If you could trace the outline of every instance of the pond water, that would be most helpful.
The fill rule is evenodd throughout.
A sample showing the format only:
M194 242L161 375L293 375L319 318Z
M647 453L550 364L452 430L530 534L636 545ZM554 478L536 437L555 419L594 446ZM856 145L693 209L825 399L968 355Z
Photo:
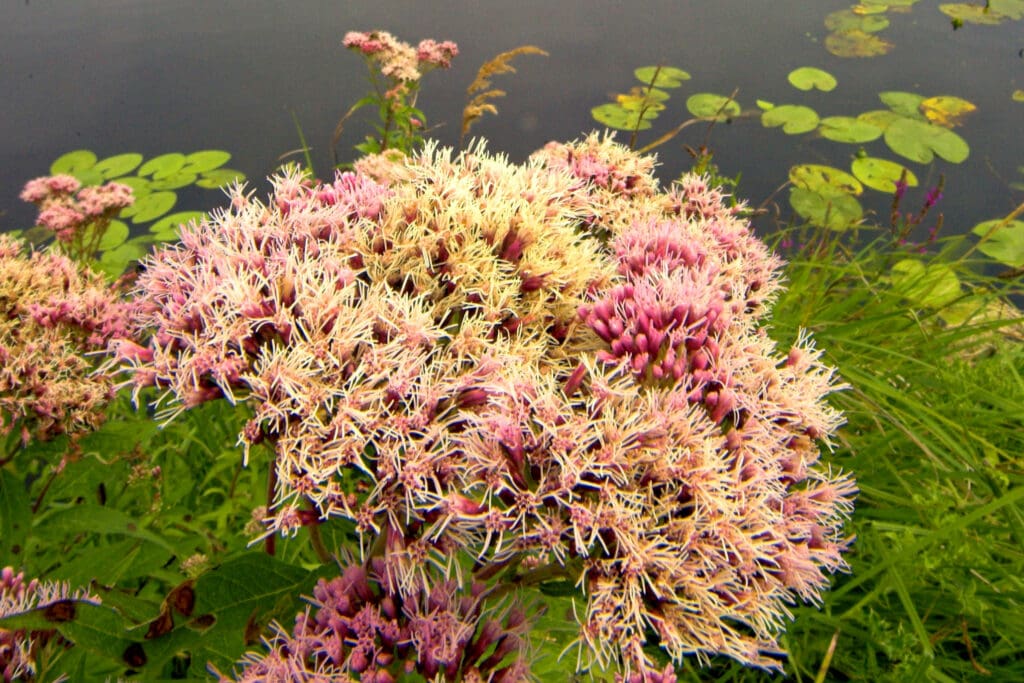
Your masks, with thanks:
M911 163L893 154L882 139L862 145L866 153L906 163L926 187L944 173L946 232L965 232L977 222L1007 214L1024 196L1013 184L1024 183L1024 104L1011 96L1024 86L1024 20L954 28L935 0L897 1L884 15L890 25L876 35L894 45L888 54L869 58L840 58L826 50L826 15L852 6L844 0L740 0L643 2L520 0L505 3L476 0L341 2L337 0L7 0L0 9L0 231L30 226L36 210L16 197L25 180L47 173L51 161L68 151L87 147L101 156L138 151L148 158L167 152L217 148L233 153L230 164L258 182L278 164L281 155L300 146L292 115L300 122L321 175L330 166L329 139L339 116L366 91L365 65L339 43L346 31L384 29L413 44L424 38L456 40L462 50L450 70L427 75L419 103L442 143L456 144L466 87L483 62L503 50L530 43L549 51L550 57L522 56L515 63L519 73L499 77L495 84L509 93L497 103L501 115L484 118L472 131L517 161L551 139L569 140L597 126L589 111L636 84L633 68L658 63L686 69L692 76L673 96L652 130L640 136L641 145L689 117L685 99L696 92L736 93L742 108L757 113L756 100L807 105L823 116L848 115L884 108L877 94L883 90L959 96L978 107L956 131L971 146L964 163ZM764 128L756 115L714 127L708 141L723 174L742 173L741 194L758 205L784 183L791 165L822 162L847 170L859 146ZM684 146L704 143L707 126L693 126L658 151L665 179L690 165ZM787 73L811 65L835 74L839 85L830 92L801 92L787 82ZM206 209L222 202L218 192L194 190L181 194L178 208ZM865 208L887 217L889 196L868 189L862 199ZM353 122L338 149L347 158L366 129ZM790 212L785 190L774 197L784 214Z

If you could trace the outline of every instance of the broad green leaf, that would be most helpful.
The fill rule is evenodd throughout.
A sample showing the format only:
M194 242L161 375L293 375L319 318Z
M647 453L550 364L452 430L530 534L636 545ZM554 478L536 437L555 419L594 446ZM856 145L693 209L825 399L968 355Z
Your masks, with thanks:
M25 543L31 527L31 504L23 482L7 468L0 468L0 567L7 566L19 567L24 564Z
M760 99L755 100L755 105L763 111L771 110L775 106L772 102Z
M900 120L904 117L890 110L874 110L862 113L857 116L858 120L872 125L883 131L890 125L896 121Z
M237 183L244 182L246 178L245 174L239 171L231 169L217 169L209 172L203 173L201 178L195 184L199 187L206 189L216 189ZM641 129L651 126L648 122L644 121L648 126L641 126Z
M151 181L137 176L118 178L117 182L124 184L132 188L136 202L143 196L150 193L152 190Z
M943 159L952 163L960 163L969 156L969 146L959 135L951 130L921 121L905 119L891 124L884 133L885 141L894 152L919 163L930 163L936 154Z
M1016 220L1004 222L1001 218L980 223L972 228L972 233L981 237L990 236L979 244L978 248L981 252L1007 266L1014 268L1024 267L1024 222Z
M189 186L195 183L198 178L197 174L184 170L153 180L150 184L151 189L159 191L174 190Z
M916 306L932 308L942 308L962 296L961 284L954 271L945 263L935 263L927 266L919 261L911 259L905 259L893 265L891 275L893 289L902 296Z
M939 4L939 10L951 18L967 23L985 25L997 25L1003 22L1007 17L982 4L958 3Z
M863 186L855 177L840 169L828 166L815 164L803 164L790 167L789 178L794 186L815 192L825 196L830 196L838 194L861 195L863 191Z
M174 192L166 191L160 191L148 194L136 199L135 203L121 211L121 216L132 219L133 223L138 224L151 221L165 214L173 208L177 200L177 196Z
M168 241L177 239L179 229L180 225L187 223L194 220L199 222L206 215L202 212L196 211L185 211L168 215L153 223L149 228L149 232L161 240Z
M916 176L907 168L897 163L884 159L872 157L856 158L851 165L852 173L865 185L873 189L888 193L894 192L896 188L896 183L906 172L905 181L908 187L915 187L919 184Z
M824 23L826 28L835 32L857 30L867 33L873 33L883 30L889 26L889 20L880 13L861 14L847 9L835 11L826 16Z
M686 104L688 110L694 117L705 119L714 119L720 121L725 121L733 117L740 115L741 111L740 105L734 100L728 97L711 93L697 93L688 98Z
M790 203L796 213L813 225L835 231L845 230L860 222L863 217L863 210L859 202L851 195L839 193L827 195L800 187L793 187L790 192Z
M132 171L143 161L143 155L136 153L126 153L106 158L96 163L94 169L102 175L105 180L109 180L123 176Z
M78 173L92 169L96 163L97 157L95 153L89 150L78 150L64 154L51 164L50 171L51 175L66 174L74 175L78 178Z
M871 57L886 54L893 48L893 44L861 29L850 29L829 33L825 40L826 49L831 53L840 57Z
M153 158L142 165L137 172L139 176L152 176L155 178L163 178L178 172L183 168L186 162L185 155L180 153L169 153Z
M231 154L225 151L219 150L203 150L189 154L185 156L185 164L180 170L190 173L199 174L219 168L231 159Z
M935 125L950 128L961 125L966 117L977 109L976 105L959 97L951 96L934 96L921 101L920 108L925 117Z
M781 127L786 134L799 134L808 132L813 130L818 126L819 118L816 112L811 108L801 105L779 105L768 111L763 112L761 117L762 125L766 127Z
M72 507L56 511L37 520L36 527L38 533L55 534L59 536L82 533L92 533L122 535L151 542L171 552L176 551L166 540L154 533L141 528L138 521L121 511L111 507L87 503L83 503ZM114 252L105 252L105 257Z
M46 607L42 607L0 618L0 629L47 630L55 629L77 646L96 654L109 662L121 664L126 670L130 666L123 657L135 644L129 635L128 626L123 616L109 606L78 600L69 600L61 603L62 607L58 615Z
M830 140L846 143L862 143L875 140L882 135L882 129L872 123L856 118L845 116L832 116L821 119L818 131L821 136Z
M148 251L143 242L132 239L112 250L102 253L98 266L99 270L112 277L120 276L131 262L144 258Z
M989 0L989 4L990 10L998 13L1008 18L1016 20L1024 19L1024 0Z
M119 246L127 240L130 232L128 226L123 221L117 220L112 220L108 226L101 239L97 248L101 252L110 250Z
M787 77L789 82L798 89L804 91L808 91L812 89L817 89L826 92L832 91L837 85L837 80L833 75L821 69L813 67L801 67L790 72Z
M645 92L642 89L638 88L627 94L619 94L616 98L616 103L628 111L633 112L645 112L651 112L650 118L656 118L655 112L663 110L667 106L663 103L669 99L669 95L665 91L654 89Z
M652 124L637 112L628 109L617 103L608 103L592 108L591 113L595 120L609 128L628 131L649 129Z
M673 88L681 86L682 82L691 79L691 75L687 72L677 68L669 66L648 66L638 68L634 71L636 78L646 85L652 85L657 88Z
M884 91L879 94L879 99L897 114L907 117L924 120L920 107L926 98L919 94L900 91Z

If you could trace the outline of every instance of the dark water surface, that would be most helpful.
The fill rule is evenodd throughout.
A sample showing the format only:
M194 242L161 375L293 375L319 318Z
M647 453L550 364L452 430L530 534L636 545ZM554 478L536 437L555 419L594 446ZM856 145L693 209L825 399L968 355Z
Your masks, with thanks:
M36 210L16 197L26 180L46 173L51 162L66 151L88 147L101 157L137 151L149 158L166 152L219 148L235 155L230 164L257 182L278 164L278 156L299 146L291 111L300 119L321 175L329 166L328 142L338 117L367 90L363 61L339 45L345 31L383 29L412 44L424 38L455 40L462 49L451 70L428 74L419 103L444 144L456 144L465 90L480 64L497 53L528 42L549 51L550 57L522 56L515 63L520 73L499 77L494 86L508 90L497 117L484 118L472 131L490 139L490 148L519 160L551 139L571 139L595 127L589 109L634 85L633 68L661 62L688 70L694 77L676 92L652 133L663 131L686 118L685 98L696 91L728 94L736 89L744 109L753 109L755 99L811 105L821 115L851 115L883 107L876 94L884 89L955 95L977 104L978 110L959 131L972 147L966 163L907 164L924 181L946 174L945 213L948 232L963 232L979 221L1003 215L1024 198L1007 184L1024 181L1023 103L1011 100L1011 92L1024 86L1024 21L954 30L934 0L921 0L906 14L890 13L891 26L879 35L896 44L891 54L868 59L841 59L825 51L823 17L852 3L839 0L705 0L642 2L543 0L446 0L441 2L308 0L4 0L0 12L0 231L30 226ZM724 174L743 173L742 193L758 204L783 182L792 163L817 162L846 168L857 147L763 128L755 117L716 127L709 141ZM785 76L799 66L818 66L838 76L840 86L830 93L796 91ZM705 129L693 127L659 151L664 179L689 166L682 144L700 145ZM210 208L221 201L218 192L182 193L177 210ZM366 129L354 124L338 149L347 156ZM868 189L864 205L887 214L887 198ZM902 162L880 140L866 145L869 153ZM777 198L788 212L783 192Z

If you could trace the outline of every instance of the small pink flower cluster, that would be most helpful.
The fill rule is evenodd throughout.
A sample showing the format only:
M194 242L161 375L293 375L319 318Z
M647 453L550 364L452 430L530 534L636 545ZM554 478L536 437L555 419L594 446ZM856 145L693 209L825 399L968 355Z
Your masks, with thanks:
M26 583L23 572L15 574L12 567L4 567L0 572L0 617L8 617L68 600L85 601L98 604L100 599L84 590L71 591L67 583L39 582L36 578ZM20 630L6 630L0 627L0 675L5 683L22 680L31 680L35 673L35 651L52 636L52 632L40 632Z
M416 48L398 40L388 32L382 31L348 32L343 39L344 46L358 51L378 65L382 74L397 81L411 82L419 80L424 73L433 68L449 68L453 57L458 55L458 47L453 41L422 40Z
M219 397L251 403L254 417L239 437L246 450L261 442L274 449L275 496L265 519L266 533L290 533L319 519L338 516L354 524L367 562L407 604L457 580L465 593L474 580L519 581L518 572L565 578L580 586L579 642L586 665L615 666L626 676L655 671L644 646L656 641L675 662L724 654L750 665L779 669L777 638L796 598L817 602L830 573L845 569L843 528L856 488L851 479L817 463L842 417L823 400L838 384L806 336L781 354L763 325L778 287L778 263L720 192L693 175L663 192L652 174L653 160L595 135L567 145L550 145L520 166L475 148L456 156L429 145L416 157L375 157L372 180L361 172L316 185L291 172L274 178L274 195L265 205L236 191L230 210L183 228L180 244L155 253L138 281L135 341L121 344L137 385L163 388L167 414ZM461 577L469 560L481 569L476 576Z
M250 653L243 661L243 670L232 678L216 672L223 682L233 680L245 682L294 680L295 672L302 672L302 681L360 681L364 683L392 683L413 672L428 680L519 683L525 679L525 661L521 658L528 624L522 611L513 608L500 614L483 611L482 584L474 584L466 593L453 581L445 581L415 595L402 595L387 573L382 558L371 561L369 570L352 564L330 581L319 579L311 602L316 611L299 614L291 634L277 625L274 636L265 643L270 653Z
M74 434L97 427L103 420L103 409L114 393L112 372L96 372L96 362L87 354L104 350L111 339L129 336L132 304L120 300L102 276L76 264L65 256L53 252L24 254L22 243L3 234L0 238L0 435L20 427L23 444L33 439L46 440L63 433Z
M75 241L87 230L102 231L122 209L134 203L133 190L128 186L120 183L110 182L100 186L82 187L78 179L70 175L57 175L37 178L27 183L20 196L24 201L36 204L40 210L38 221L40 225L54 232L58 242L67 243Z

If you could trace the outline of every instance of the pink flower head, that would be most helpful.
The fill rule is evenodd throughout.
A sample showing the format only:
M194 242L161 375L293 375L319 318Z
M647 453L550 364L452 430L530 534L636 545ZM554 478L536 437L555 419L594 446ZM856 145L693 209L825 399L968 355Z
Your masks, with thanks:
M417 51L417 57L420 62L446 69L450 67L452 58L459 53L456 43L449 41L444 41L440 42L430 39L425 39L418 44Z

